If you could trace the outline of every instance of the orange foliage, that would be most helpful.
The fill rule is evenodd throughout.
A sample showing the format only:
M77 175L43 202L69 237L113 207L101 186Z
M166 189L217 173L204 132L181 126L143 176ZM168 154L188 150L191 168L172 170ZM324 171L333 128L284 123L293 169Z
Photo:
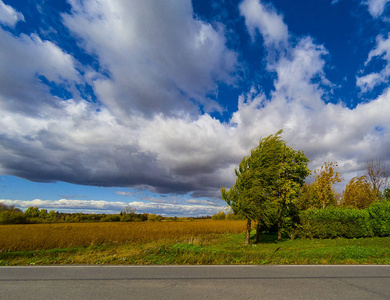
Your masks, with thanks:
M352 207L355 208L364 209L371 205L375 201L377 197L376 191L372 188L370 183L367 180L367 176L363 176L359 177L353 177L347 185L345 190L343 194L344 202L344 206Z

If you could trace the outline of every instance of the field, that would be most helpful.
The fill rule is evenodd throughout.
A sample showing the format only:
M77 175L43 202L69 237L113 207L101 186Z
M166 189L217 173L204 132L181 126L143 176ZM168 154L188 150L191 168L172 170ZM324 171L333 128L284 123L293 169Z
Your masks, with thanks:
M284 240L279 243L274 235L263 235L261 244L244 245L245 221L230 221L197 220L185 222L153 222L49 224L21 225L0 225L0 265L57 264L242 264L390 264L390 237L379 238L318 240Z
M228 233L241 233L245 227L245 221L229 221L195 220L197 221L179 222L132 222L98 223L68 223L46 224L14 225L0 225L0 251L14 251L37 250L89 246L107 244L142 243L164 239L178 241L201 235Z

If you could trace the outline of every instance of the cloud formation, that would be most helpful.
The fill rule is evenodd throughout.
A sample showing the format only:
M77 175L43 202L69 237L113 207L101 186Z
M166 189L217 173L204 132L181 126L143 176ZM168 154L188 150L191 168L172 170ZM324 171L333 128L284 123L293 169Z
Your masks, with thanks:
M70 1L72 8L71 14L63 14L64 24L80 39L80 44L84 50L97 57L103 69L107 70L108 77L93 81L93 85L99 99L116 117L131 119L134 113L141 113L147 116L152 116L159 112L170 115L180 114L184 111L197 114L200 104L206 112L222 109L217 102L207 97L207 94L215 93L217 89L216 80L232 84L235 80L233 74L236 70L237 54L226 47L226 40L222 26L213 26L193 17L192 5L190 1L110 1L75 1Z
M376 39L376 44L375 48L370 51L368 55L367 61L365 63L366 68L371 62L377 62L381 60L385 62L384 68L378 72L374 72L361 77L357 77L357 84L363 92L371 91L375 86L385 83L387 83L390 77L390 34L386 37L379 35Z
M122 208L126 206L127 204L123 202L111 202L98 200L72 200L68 199L52 200L43 200L39 199L29 200L16 200L0 199L0 203L11 205L25 209L32 206L50 210L57 210L61 212L74 211L108 211L118 213L120 212Z
M16 200L0 199L0 203L3 203L7 205L13 205L24 210L31 206L49 210L53 210L61 212L78 212L82 211L86 213L106 213L117 214L126 206L130 206L136 210L136 213L142 213L159 214L165 216L176 216L180 217L187 216L201 216L212 215L220 211L225 211L227 210L226 206L221 206L210 201L188 200L188 204L162 203L156 202L146 202L135 201L127 203L123 202L113 202L97 200L71 200L67 199L53 200L46 200L36 199L27 201L23 200Z
M237 98L237 108L226 121L218 119L215 113L223 111L225 104L218 94L219 85L234 85L242 79L237 74L242 64L239 51L229 48L224 24L209 23L194 16L191 1L71 1L70 12L62 14L62 21L82 51L95 58L99 66L92 68L63 49L59 45L36 34L15 35L0 27L0 70L0 93L0 172L36 181L63 181L78 184L101 186L131 187L163 194L192 195L186 204L151 198L129 203L141 212L179 214L212 214L221 209L223 205L199 197L220 198L220 186L229 186L234 183L234 167L264 137L283 128L283 138L297 149L302 149L312 161L310 166L315 169L327 161L337 161L346 178L360 171L365 161L373 156L390 157L390 89L384 89L381 95L369 102L363 102L352 108L345 105L348 99L330 102L335 85L326 77L330 52L310 36L294 36L274 7L257 0L244 0L238 8L251 43L263 46L267 55L258 59L266 64L265 69L273 78L271 93L266 94L257 81ZM382 83L387 83L390 75L390 38L382 35L367 57L366 67L379 58L386 63L381 71L357 76L357 86L367 92ZM64 199L50 202L18 202L14 205L62 206L90 209L116 209L125 202L111 203ZM23 20L23 15L0 1L0 17L2 24L13 26ZM84 99L79 86L91 85L97 102Z
M239 6L241 14L245 17L245 23L253 41L255 40L256 30L263 36L264 42L267 47L273 46L286 45L288 40L288 29L281 16L275 11L274 7L270 5L266 5L258 0L245 0Z
M380 17L383 13L388 2L389 3L390 1L388 0L368 0L364 3L368 6L368 9L371 15L376 18Z
M23 21L24 19L24 15L18 12L10 6L3 3L3 1L0 1L0 23L13 27L14 27L17 22L19 21Z

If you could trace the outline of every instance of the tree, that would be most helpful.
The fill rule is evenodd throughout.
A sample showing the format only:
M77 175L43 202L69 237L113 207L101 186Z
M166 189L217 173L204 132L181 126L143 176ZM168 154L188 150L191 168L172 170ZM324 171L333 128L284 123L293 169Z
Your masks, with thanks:
M25 213L24 213L27 218L38 218L40 213L39 212L39 207L33 207L31 206L26 209Z
M211 218L214 220L225 220L226 217L225 212L221 211L213 215L212 216Z
M243 158L239 166L235 171L237 177L235 185L227 191L223 188L221 189L222 197L232 209L235 214L244 216L247 220L246 244L249 244L251 225L251 221L257 221L256 236L256 242L259 238L262 224L268 226L272 224L276 213L281 227L282 222L281 219L287 204L298 194L299 188L303 183L304 178L310 173L307 167L308 160L300 150L298 152L287 146L280 136L282 132L281 130L274 135L261 139L258 146L251 150L251 155Z
M353 177L347 185L345 190L343 194L343 205L349 207L357 208L360 209L364 209L368 207L377 199L377 195L376 191L372 187L372 185L368 181L366 176L362 176L358 177Z
M25 223L26 221L25 217L21 210L17 208L12 205L9 206L4 203L0 203L0 224L18 224Z
M343 179L340 173L334 170L338 167L337 163L332 163L334 162L329 163L325 162L323 166L319 169L314 171L316 175L314 183L315 193L318 202L314 204L316 208L324 208L328 206L335 206L337 203L335 197L335 193L333 187L334 184L342 181Z
M257 232L256 237L259 238L261 224L270 224L274 210L274 202L272 198L274 194L271 188L276 182L278 174L277 170L278 164L275 158L281 151L283 145L280 138L281 130L274 135L271 135L259 141L259 145L251 150L251 155L243 158L235 172L237 178L235 184L227 191L224 187L221 188L222 197L227 203L235 214L242 216L247 220L245 244L249 245L250 241L251 221L257 221Z
M390 201L390 188L388 187L389 188L385 188L384 191L383 195L385 200Z
M316 206L317 201L316 194L316 190L313 182L309 184L305 183L301 188L299 192L298 198L296 202L296 206L298 210L302 211L317 207Z
M8 205L4 203L1 203L0 201L0 212L5 211L9 211L21 213L22 211L18 208L17 208L13 205Z
M307 166L309 161L302 151L296 151L291 147L287 146L283 140L283 146L281 154L279 158L279 179L278 179L275 187L277 196L276 200L277 202L277 216L278 236L278 240L281 240L282 236L282 219L286 212L287 208L290 208L290 211L294 211L293 206L306 177L311 173Z
M367 177L367 180L371 183L372 187L372 188L376 193L379 198L381 194L381 189L385 186L388 181L390 174L390 170L388 166L381 160L377 159L371 159L367 161L366 160L364 173Z
M120 215L131 215L135 214L136 210L137 209L133 208L129 205L128 205L123 208L122 209L120 213Z

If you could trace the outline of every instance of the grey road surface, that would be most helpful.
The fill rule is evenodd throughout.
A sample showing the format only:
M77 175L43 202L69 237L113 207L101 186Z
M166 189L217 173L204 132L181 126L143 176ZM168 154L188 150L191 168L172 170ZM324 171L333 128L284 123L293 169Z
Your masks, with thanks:
M41 267L28 266L24 267L0 267L0 299L371 299L390 299L390 266L45 266Z

